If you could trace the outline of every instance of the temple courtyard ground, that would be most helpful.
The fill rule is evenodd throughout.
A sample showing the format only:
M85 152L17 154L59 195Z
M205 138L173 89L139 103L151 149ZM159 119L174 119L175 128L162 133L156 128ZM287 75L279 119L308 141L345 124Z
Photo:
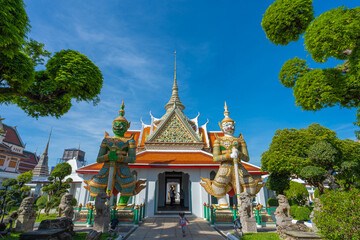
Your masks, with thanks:
M133 240L139 240L162 239L169 239L173 240L177 239L210 240L222 240L224 239L217 231L210 227L207 222L200 218L187 218L190 223L186 227L186 235L184 238L179 223L179 217L161 217L159 218L146 218L144 222L139 225L139 227L126 239Z
M216 229L212 228L206 221L201 218L188 217L187 219L191 222L186 226L186 236L183 238L181 228L179 225L179 217L158 217L156 218L146 218L136 229L132 226L117 226L117 232L126 239L133 240L168 239L173 240L180 239L207 240L205 239L214 240L219 240L228 239L225 237L228 232L233 232L233 225L221 226L217 226ZM267 227L265 228L258 228L259 234L252 236L247 236L247 239L264 239L268 240L279 239L276 233L276 227ZM74 231L78 234L73 238L77 240L85 239L86 234L92 230L92 227L87 227L84 225L75 224ZM260 235L265 233L276 234L276 236L264 235ZM39 223L35 223L34 230L37 230ZM125 239L118 236L114 236L113 239ZM108 239L109 235L102 237L102 239ZM17 238L8 238L11 239L19 239Z

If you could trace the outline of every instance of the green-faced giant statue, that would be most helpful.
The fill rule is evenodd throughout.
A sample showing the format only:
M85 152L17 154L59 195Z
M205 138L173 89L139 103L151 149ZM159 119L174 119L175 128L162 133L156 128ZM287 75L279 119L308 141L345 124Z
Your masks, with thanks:
M143 180L136 181L130 171L128 163L134 163L136 159L136 147L134 137L133 135L129 137L124 137L124 135L130 126L130 122L128 122L124 116L125 114L124 107L124 102L122 102L121 109L119 112L119 116L113 121L113 129L114 137L110 137L106 131L105 136L102 141L97 159L97 163L104 163L98 174L94 176L91 180L84 181L87 185L85 189L89 190L91 196L96 197L99 192L106 192L109 197L116 196L119 192L121 195L120 204L126 205L129 197L137 194L147 186L141 185L147 181Z

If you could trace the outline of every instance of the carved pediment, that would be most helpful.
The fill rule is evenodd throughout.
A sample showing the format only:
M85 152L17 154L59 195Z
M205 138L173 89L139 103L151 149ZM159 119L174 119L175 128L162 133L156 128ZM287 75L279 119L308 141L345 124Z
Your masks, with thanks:
M186 128L183 123L179 120L177 116L174 114L163 127L162 129L159 129L159 131L151 142L166 143L192 143L196 142L196 141Z
M201 143L201 140L187 121L187 119L177 107L175 107L170 111L168 113L163 120L152 136L150 136L147 142L149 144L164 144L168 143L172 144L176 143L183 144L197 144Z

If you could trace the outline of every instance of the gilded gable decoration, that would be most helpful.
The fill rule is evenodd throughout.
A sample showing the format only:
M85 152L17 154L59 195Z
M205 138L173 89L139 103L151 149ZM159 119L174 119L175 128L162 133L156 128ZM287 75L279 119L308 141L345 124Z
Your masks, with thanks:
M154 142L160 142L179 143L188 143L195 142L191 135L189 133L181 123L176 116L177 115L173 115L169 120L162 130L160 131L158 136L154 140Z

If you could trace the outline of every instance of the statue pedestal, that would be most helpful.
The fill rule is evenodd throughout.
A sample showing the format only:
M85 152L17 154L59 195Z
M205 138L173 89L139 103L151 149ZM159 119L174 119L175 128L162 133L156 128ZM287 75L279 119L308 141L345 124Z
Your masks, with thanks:
M249 217L251 218L245 217L241 217L240 222L241 220L242 228L242 232L245 233L256 233L257 231L257 225L255 217Z
M277 226L286 226L292 223L292 218L291 218L284 216L276 216L276 222Z
M95 216L94 221L93 230L100 232L108 232L110 220L110 215L106 215L108 216Z
M17 219L15 225L15 231L18 232L32 232L33 230L36 218L27 216L28 215L19 215Z

